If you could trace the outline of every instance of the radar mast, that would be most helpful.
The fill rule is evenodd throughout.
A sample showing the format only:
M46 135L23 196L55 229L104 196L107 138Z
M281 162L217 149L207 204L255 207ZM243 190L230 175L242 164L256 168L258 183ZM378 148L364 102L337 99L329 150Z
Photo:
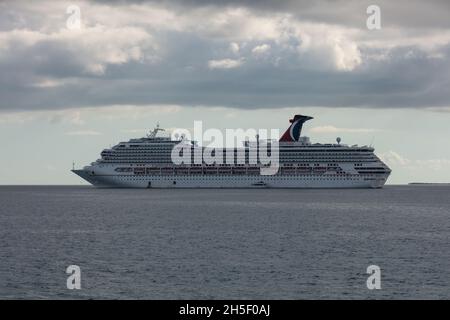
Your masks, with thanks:
M165 129L160 128L159 122L157 122L156 126L153 130L153 131L148 134L147 135L148 138L155 138L159 130L160 131L165 131Z

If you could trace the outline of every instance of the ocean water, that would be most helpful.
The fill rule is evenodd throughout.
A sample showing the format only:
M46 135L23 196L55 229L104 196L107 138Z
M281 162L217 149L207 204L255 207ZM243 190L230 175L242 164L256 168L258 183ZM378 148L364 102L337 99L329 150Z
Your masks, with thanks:
M97 189L85 186L10 186L0 187L0 298L113 299L450 299L450 186L389 186L379 190L240 190L161 190ZM70 265L78 265L81 269L81 290L67 290L65 269ZM381 290L369 290L366 285L368 265L378 265L381 270Z

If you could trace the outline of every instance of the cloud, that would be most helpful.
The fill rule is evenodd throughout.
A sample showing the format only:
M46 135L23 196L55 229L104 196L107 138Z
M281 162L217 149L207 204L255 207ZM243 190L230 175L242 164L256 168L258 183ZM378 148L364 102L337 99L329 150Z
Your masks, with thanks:
M184 10L200 8L207 6L214 6L221 9L229 7L234 7L238 6L265 13L290 13L298 19L304 21L319 23L365 28L366 16L366 8L375 2L371 0L350 1L340 0L335 1L323 0L312 1L304 0L288 0L284 1L270 0L225 0L212 2L205 0L166 0L165 2L179 8L182 7ZM385 21L384 26L407 27L436 28L449 28L450 24L447 13L450 9L450 4L445 0L436 0L425 2L418 0L399 0L394 2L387 0L377 0L376 3L382 9L382 19ZM141 1L129 1L138 3Z
M270 50L271 46L267 44L262 44L257 46L252 49L252 53L256 55L262 55L266 53Z
M405 166L411 164L411 160L404 157L397 153L397 152L391 150L387 152L379 155L379 156L381 160L389 165L398 165Z
M244 63L243 59L237 59L239 60L233 59L222 59L220 60L212 60L208 61L208 67L211 69L231 69L236 68L240 66Z
M37 4L22 0L0 5L0 110L15 110L71 109L118 105L150 106L155 105L195 105L246 108L320 106L329 107L391 108L448 108L450 79L450 23L444 12L449 6L447 2L437 1L424 3L417 1L405 11L406 2L379 1L382 12L382 30L370 31L365 26L367 1L318 1L313 3L304 1L223 1L219 3L192 0L182 1L169 0L164 2L130 1L79 1L83 27L79 30L66 29L66 4L62 2L44 1ZM234 69L232 72L210 72L220 70Z
M379 155L380 159L386 163L391 166L403 167L407 167L411 169L421 170L429 170L440 171L446 169L450 166L450 159L441 158L433 159L415 159L413 160L403 156L398 153L394 151L390 150L389 152L383 153Z
M145 58L153 60L152 50L156 49L152 42L152 38L145 30L134 27L111 28L99 25L92 27L87 27L77 30L62 29L56 32L44 33L40 31L14 30L0 32L0 42L2 46L0 50L1 62L14 62L19 58L25 59L28 57L35 61L29 67L36 67L36 73L43 73L47 75L61 76L64 71L72 75L82 75L83 73L95 75L103 75L108 65L117 65L124 64L130 61L139 61ZM147 55L143 55L144 49Z
M239 44L235 42L231 42L229 48L230 46L230 51L235 54L238 54L240 49Z

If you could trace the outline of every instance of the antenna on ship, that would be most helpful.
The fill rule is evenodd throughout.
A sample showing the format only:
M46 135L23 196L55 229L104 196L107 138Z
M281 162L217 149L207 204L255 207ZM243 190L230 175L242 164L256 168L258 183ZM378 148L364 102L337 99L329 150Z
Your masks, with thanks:
M165 129L160 128L159 121L158 121L155 128L151 133L146 136L149 138L155 138L159 130L160 131L165 131Z
M339 145L340 145L341 139L340 137L337 137L336 140L338 144Z

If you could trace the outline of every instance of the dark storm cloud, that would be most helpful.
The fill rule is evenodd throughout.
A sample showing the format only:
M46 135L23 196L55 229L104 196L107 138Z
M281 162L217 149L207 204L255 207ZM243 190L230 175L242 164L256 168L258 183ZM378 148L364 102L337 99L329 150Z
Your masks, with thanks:
M415 107L448 106L448 94L450 67L447 59L430 60L418 53L406 62L399 58L412 51L403 49L393 53L393 61L376 63L356 72L349 73L318 71L282 66L266 66L250 65L232 70L210 70L198 65L192 69L184 68L180 64L144 66L136 62L124 66L112 66L105 76L86 78L69 86L46 88L1 87L2 108L36 109L87 106L96 106L124 104L128 105L169 104L225 106L245 108L300 106L373 107ZM187 50L191 44L185 44Z
M239 6L248 7L248 15L225 30L210 28L207 22L202 28L202 21L195 21L194 9L207 7L210 15L223 12L223 7L232 8L238 6L238 1L222 1L217 3L190 0L180 2L167 0L162 7L177 11L177 17L194 20L192 26L186 22L177 29L172 25L176 20L155 27L142 24L132 29L123 31L121 25L93 31L78 39L69 33L55 30L46 33L37 28L36 15L28 26L26 17L19 14L22 9L8 11L8 19L1 22L0 49L0 110L34 110L92 106L169 104L237 107L242 108L310 106L399 108L448 107L450 99L450 47L445 34L449 19L441 19L446 2L437 1L427 5L419 3L408 12L414 16L420 8L427 17L415 16L416 24L414 31L408 26L413 23L405 17L403 5L379 1L381 7L393 8L390 12L382 11L383 21L396 20L394 24L403 26L400 36L366 31L356 36L348 36L333 24L351 27L365 25L365 2L358 1L320 1L312 3L299 1L239 1ZM258 35L259 20L246 29L244 24L255 17L270 18L276 12L288 12L297 16L292 23L303 19L321 24L297 28L303 33L283 33L279 35ZM431 49L422 45L421 40L403 43L402 34L407 38L422 37L429 45L427 28L443 28L444 32L437 34ZM120 12L126 11L130 3L149 4L145 1L119 1L114 4L120 7ZM258 33L242 39L241 31ZM236 52L230 51L230 42L238 42ZM315 39L330 32L330 39ZM312 36L312 44L303 48L302 44L307 43ZM96 1L111 8L110 2ZM370 41L377 41L382 44L372 45ZM157 59L147 59L156 53ZM12 33L14 29L27 32ZM397 14L396 19L388 18Z
M430 1L416 0L399 0L395 1L389 0L317 0L313 1L307 0L218 0L214 1L208 0L106 0L95 0L99 3L113 3L124 6L131 4L158 4L162 3L173 8L180 10L192 9L204 7L243 7L268 13L279 12L289 13L305 21L312 21L323 23L341 24L358 28L365 28L366 16L366 10L369 5L378 5L382 10L383 19L386 24L392 26L401 26L413 28L424 27L433 27L446 28L450 27L449 13L450 9L450 0L434 0Z

